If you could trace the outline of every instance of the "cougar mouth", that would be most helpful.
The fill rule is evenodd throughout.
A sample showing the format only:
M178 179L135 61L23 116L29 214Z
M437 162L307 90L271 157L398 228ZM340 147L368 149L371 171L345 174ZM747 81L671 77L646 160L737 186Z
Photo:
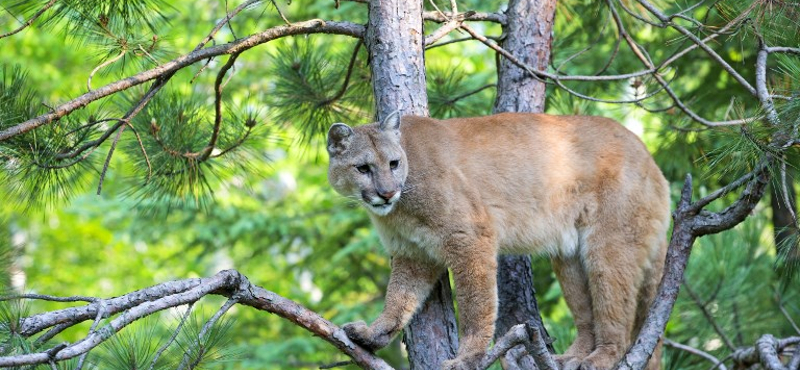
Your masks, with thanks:
M395 203L393 202L389 202L378 204L373 204L369 202L365 202L368 206L369 210L376 214L380 216L384 216L388 214L392 210Z

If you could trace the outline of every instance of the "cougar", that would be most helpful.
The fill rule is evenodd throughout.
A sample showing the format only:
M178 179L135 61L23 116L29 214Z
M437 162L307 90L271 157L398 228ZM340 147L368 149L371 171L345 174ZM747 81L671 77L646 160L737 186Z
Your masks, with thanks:
M613 120L601 117L506 113L483 117L440 120L423 117L393 115L382 122L353 127L337 122L328 131L329 181L338 194L356 199L366 208L392 263L383 312L370 326L361 321L347 324L342 328L353 341L371 350L384 347L407 323L427 297L435 282L449 268L455 280L461 338L457 357L444 363L443 369L469 369L484 355L493 336L498 303L496 281L498 254L544 254L549 256L578 331L576 339L558 361L567 369L610 369L620 359L638 332L660 281L666 252L666 237L670 216L669 185L640 139ZM660 367L660 345L647 367L654 370Z

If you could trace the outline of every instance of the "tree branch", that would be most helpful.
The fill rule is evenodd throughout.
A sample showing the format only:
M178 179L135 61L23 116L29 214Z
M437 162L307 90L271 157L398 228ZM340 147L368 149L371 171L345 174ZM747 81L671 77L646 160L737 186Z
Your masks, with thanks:
M720 370L727 370L727 367L718 359L712 355L699 349L690 346L675 342L671 340L665 338L663 342L666 346L678 349L692 354L707 360L714 364L714 367Z
M217 318L235 303L270 312L289 320L332 344L343 353L351 357L358 366L367 369L389 370L393 369L382 360L351 341L342 329L310 310L292 301L250 283L245 276L234 270L225 270L209 278L180 280L160 284L121 296L91 303L84 306L74 307L35 315L22 319L17 334L27 337L54 325L58 327L69 326L85 321L95 319L102 314L109 317L123 312L101 328L91 333L77 343L61 345L47 351L21 355L0 357L0 366L15 366L39 364L48 364L51 360L56 362L80 356L94 348L130 323L165 309L193 303L207 295L214 294L231 298L218 312Z
M359 38L363 36L365 27L354 23L317 20L304 21L288 26L278 26L229 43L198 50L181 56L157 67L109 84L86 93L70 101L55 107L52 111L0 131L0 142L54 121L99 99L158 78L162 76L173 74L177 71L201 60L220 55L240 53L261 44L269 42L282 37L301 34L323 33L344 35Z
M47 4L19 27L18 28L4 34L0 34L0 39L8 37L20 32L24 29L28 27L45 12L49 9L55 4L57 0L50 0Z

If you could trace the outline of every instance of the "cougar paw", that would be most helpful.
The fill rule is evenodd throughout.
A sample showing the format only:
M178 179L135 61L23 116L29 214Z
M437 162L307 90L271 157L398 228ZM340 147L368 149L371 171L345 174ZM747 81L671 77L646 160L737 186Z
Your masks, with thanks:
M618 360L617 352L613 350L599 348L582 360L580 368L582 370L607 370L613 368Z
M367 349L373 351L385 347L389 342L390 336L386 334L374 333L372 329L363 321L354 322L345 324L342 328L350 339L354 342Z
M567 355L557 355L553 357L559 366L559 369L564 370L577 370L581 369L581 360L575 356Z
M483 356L483 353L470 353L468 354L460 354L454 359L445 361L442 365L442 370L474 370L477 366L480 360Z

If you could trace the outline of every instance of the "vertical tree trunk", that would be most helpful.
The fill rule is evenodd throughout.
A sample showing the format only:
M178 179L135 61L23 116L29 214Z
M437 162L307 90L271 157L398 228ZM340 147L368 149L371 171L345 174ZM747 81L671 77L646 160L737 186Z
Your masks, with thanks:
M377 109L377 119L382 120L398 108L404 116L409 114L427 116L428 112L424 56L422 9L422 0L372 0L369 5L369 23L366 38L366 44L369 50L372 70L372 80ZM440 369L442 362L455 356L457 347L457 333L455 317L448 275L445 273L422 308L415 316L405 330L404 340L408 350L411 369Z
M531 65L540 70L545 70L549 64L556 0L511 0L506 14L508 22L504 29L505 39L502 46L527 64ZM513 326L531 320L538 324L546 341L550 343L549 337L544 329L534 294L531 267L531 260L529 256L501 256L498 265L498 284L499 306L498 319L496 325L495 338L499 338ZM543 112L545 100L545 84L537 80L506 59L501 59L498 66L498 78L497 97L493 109L495 113L506 112ZM528 358L523 361L532 363L532 359Z

